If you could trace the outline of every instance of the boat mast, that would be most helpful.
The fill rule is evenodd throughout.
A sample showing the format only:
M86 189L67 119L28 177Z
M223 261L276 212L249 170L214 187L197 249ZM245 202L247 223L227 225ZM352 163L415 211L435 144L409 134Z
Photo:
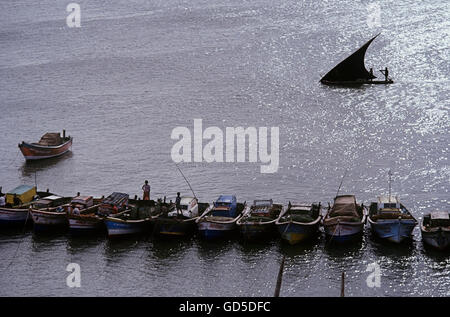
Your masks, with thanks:
M389 204L391 201L391 177L392 173L390 169L388 173L389 177L389 183L388 181L389 189Z
M178 164L175 163L176 166L179 171L185 180L188 185L194 196L194 198L197 198L189 182L179 167Z
M336 194L336 198L338 196L340 189L342 185L344 179L348 171L348 169L346 169L344 174L342 178Z

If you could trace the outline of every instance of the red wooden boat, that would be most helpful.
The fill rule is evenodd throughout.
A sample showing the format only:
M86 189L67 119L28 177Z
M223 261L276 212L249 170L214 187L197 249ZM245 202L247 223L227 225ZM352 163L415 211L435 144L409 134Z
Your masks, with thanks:
M36 160L50 158L60 156L71 150L73 138L69 136L67 138L65 135L65 130L63 130L63 136L61 137L60 133L47 133L43 135L38 143L29 143L23 142L18 145L20 149L26 160Z

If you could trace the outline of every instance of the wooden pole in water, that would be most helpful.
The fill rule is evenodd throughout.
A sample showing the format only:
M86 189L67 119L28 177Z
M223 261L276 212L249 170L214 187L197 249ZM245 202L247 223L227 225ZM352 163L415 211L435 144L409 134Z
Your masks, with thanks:
M279 272L278 275L276 287L274 297L279 297L281 287L283 271L284 269L285 256L283 256L280 266Z
M339 296L344 297L345 297L345 273L343 270L341 277L341 295Z

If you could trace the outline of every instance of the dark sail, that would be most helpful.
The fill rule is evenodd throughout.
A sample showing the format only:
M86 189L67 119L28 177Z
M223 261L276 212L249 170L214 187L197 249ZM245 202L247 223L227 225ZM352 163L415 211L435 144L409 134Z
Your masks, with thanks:
M371 75L369 71L365 68L364 59L366 51L368 47L371 43L379 34L371 39L355 52L343 61L336 66L324 76L321 80L321 82L339 82L354 81L367 80L372 79L377 77L372 75Z

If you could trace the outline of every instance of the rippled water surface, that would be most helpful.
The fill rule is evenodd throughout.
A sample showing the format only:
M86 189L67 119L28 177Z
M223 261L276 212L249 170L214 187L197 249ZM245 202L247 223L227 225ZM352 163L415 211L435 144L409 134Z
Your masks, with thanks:
M66 196L80 192L99 196L116 190L138 195L144 179L150 179L153 196L174 196L177 191L188 194L189 189L170 158L172 128L184 125L193 131L193 118L203 119L203 127L280 127L280 164L277 174L260 174L260 163L184 163L180 165L201 201L211 201L223 193L235 193L240 201L269 198L285 204L290 201L332 201L344 170L349 169L340 193L353 193L366 204L387 191L387 170L393 169L393 190L419 220L425 212L449 209L448 192L450 171L448 163L449 136L450 10L449 1L379 1L381 17L379 26L367 27L369 1L199 1L81 1L81 28L67 28L65 2L23 0L0 2L0 184L5 191L25 182ZM450 296L450 261L448 253L440 253L424 248L417 227L412 242L397 247L380 243L367 232L359 244L336 248L326 244L322 237L303 245L290 247L277 240L264 244L245 244L236 239L220 243L208 243L195 238L182 241L161 241L148 237L111 242L102 236L79 240L63 234L40 236L29 230L3 230L0 234L0 295L16 295L235 296L272 296L282 255L287 255L281 296L339 296L341 271L346 271L346 294L356 296ZM395 84L356 88L328 87L319 84L321 76L374 35L382 33L367 50L366 65L376 71L388 66ZM74 139L72 154L45 162L26 165L16 145L23 140L34 141L46 132L66 129ZM82 265L82 288L73 289L66 287L66 265L72 261ZM368 288L366 266L375 261L381 266L381 288Z

